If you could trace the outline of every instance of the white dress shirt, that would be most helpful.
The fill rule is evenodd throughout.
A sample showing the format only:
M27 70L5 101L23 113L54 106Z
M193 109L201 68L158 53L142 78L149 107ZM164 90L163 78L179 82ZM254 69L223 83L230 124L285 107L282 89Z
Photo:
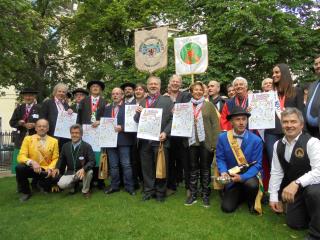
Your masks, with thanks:
M280 140L285 144L285 153L284 157L287 162L289 162L292 154L293 149L298 139L301 134L299 134L296 138L289 143L285 137L282 139L277 141L274 145L273 150L273 154L271 170L271 175L269 183L269 187L270 199L271 202L279 202L278 196L278 192L280 188L281 183L284 176L284 173L278 158L277 151L277 145ZM320 140L313 137L308 140L306 147L308 156L310 161L311 170L296 180L301 181L301 186L304 187L311 185L320 183Z

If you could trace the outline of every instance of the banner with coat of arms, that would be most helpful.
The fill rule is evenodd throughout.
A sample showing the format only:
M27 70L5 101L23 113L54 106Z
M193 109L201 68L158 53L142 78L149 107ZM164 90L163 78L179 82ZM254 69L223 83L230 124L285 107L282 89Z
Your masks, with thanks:
M175 60L176 74L181 75L186 75L197 74L205 72L208 66L208 57L207 38L207 34L197 35L188 37L176 38L175 37L174 42Z
M135 32L135 64L137 69L141 71L145 71L151 73L159 69L163 68L167 66L167 45L168 31L168 27L163 27L159 28L153 29L149 31L145 30Z

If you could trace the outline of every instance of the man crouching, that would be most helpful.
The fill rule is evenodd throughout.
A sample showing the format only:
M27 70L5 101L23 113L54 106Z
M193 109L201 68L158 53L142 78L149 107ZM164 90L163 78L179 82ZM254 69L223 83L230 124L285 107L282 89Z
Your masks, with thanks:
M92 169L95 165L95 156L91 145L87 143L82 140L83 131L81 125L75 124L70 127L71 141L64 144L61 151L59 159L56 166L55 172L62 175L57 185L62 189L69 189L70 193L75 193L76 190L75 187L78 183L81 179L83 183L82 190L83 195L86 199L90 197L90 184L92 179L93 173Z

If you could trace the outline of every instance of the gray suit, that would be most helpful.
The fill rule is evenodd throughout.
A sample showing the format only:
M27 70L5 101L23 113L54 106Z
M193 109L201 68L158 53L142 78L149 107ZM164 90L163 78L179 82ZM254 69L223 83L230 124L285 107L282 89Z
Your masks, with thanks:
M166 189L166 179L156 179L156 167L157 155L160 142L158 141L153 141L149 140L139 139L140 149L141 166L142 170L144 185L144 194L148 196L152 196L155 194L157 198L162 199L165 197ZM174 105L170 98L166 96L159 96L157 100L149 108L159 108L163 109L161 127L161 132L165 132L168 137L171 131L172 119L172 109ZM168 139L164 143L164 149L166 161L166 167L168 164L168 151L169 143ZM146 100L143 100L140 105L144 108L146 105ZM138 112L135 116L135 120L138 122L140 115Z

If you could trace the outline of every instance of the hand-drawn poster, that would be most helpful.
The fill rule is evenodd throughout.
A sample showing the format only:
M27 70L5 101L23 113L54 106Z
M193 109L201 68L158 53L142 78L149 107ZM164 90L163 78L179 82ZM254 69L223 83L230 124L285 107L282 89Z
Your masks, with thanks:
M115 127L117 126L117 119L115 118L101 118L100 121L100 135L99 137L100 147L104 147L113 148L117 147L118 132L115 131Z
M125 105L125 122L124 131L127 132L137 132L138 128L138 123L134 121L134 118L133 118L136 113L136 109L137 105Z
M94 128L89 124L83 124L83 137L82 137L84 141L90 144L95 152L100 152L100 145L99 141L100 137L100 126L95 128Z
M173 118L171 132L171 136L187 137L191 137L192 135L192 129L194 122L192 104L191 102L187 103L176 103L174 106L173 114Z
M251 117L249 117L249 129L268 129L275 128L275 101L274 92L268 92L264 93L260 93L250 94L248 96L248 101L249 105L251 108Z
M160 134L161 128L162 114L163 110L158 108L144 108L141 113L139 122L138 129L137 137L139 138L151 140L159 141Z
M59 137L71 139L70 132L70 127L75 124L76 124L77 116L77 114L75 113L69 114L66 112L60 112L57 117L56 125L55 127L54 136Z

